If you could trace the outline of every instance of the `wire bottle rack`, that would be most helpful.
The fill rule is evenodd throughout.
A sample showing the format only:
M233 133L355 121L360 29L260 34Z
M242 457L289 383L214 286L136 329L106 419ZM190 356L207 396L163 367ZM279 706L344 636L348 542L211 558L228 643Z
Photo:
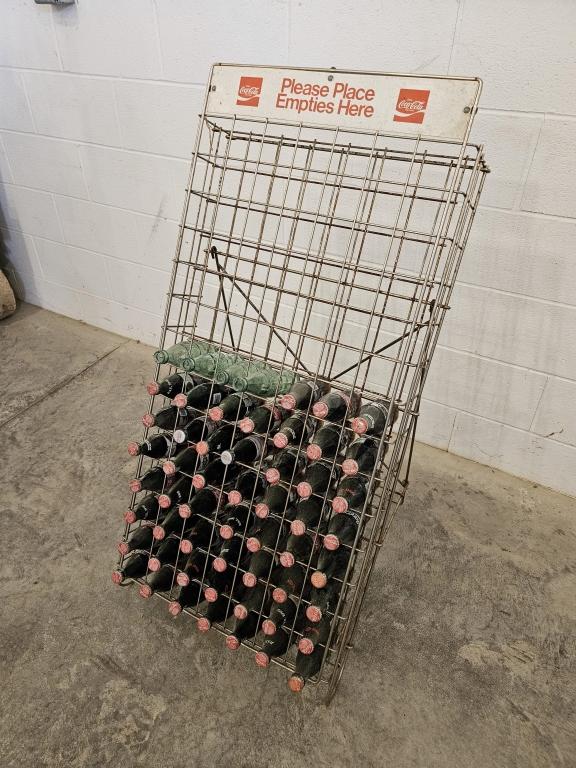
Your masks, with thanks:
M378 441L376 465L366 478L368 494L359 512L361 520L333 610L329 637L323 647L321 666L308 683L325 683L328 701L333 696L349 652L371 571L395 512L405 497L423 387L487 172L482 147L467 143L481 88L479 79L418 77L397 75L214 65L190 170L161 339L163 349L182 341L208 341L218 354L238 353L254 367L263 363L278 371L292 371L305 380L328 383L333 389L358 393L363 403L386 400L389 406L385 429ZM294 645L271 662L294 671ZM341 448L348 442L352 433L348 417L341 424ZM139 456L138 476L160 462ZM177 592L176 570L171 590L154 593L169 602ZM178 369L169 365L157 366L157 380ZM304 606L310 598L303 586L293 598ZM159 395L150 397L150 412L166 404ZM229 621L214 622L216 631L229 635ZM254 651L259 648L258 636L241 643ZM339 451L330 462L336 476L342 458ZM201 617L201 606L190 606L183 613ZM242 563L237 561L234 579L242 579ZM126 524L125 540L140 523ZM224 503L226 479L216 491ZM301 566L313 571L312 554ZM255 468L265 469L266 450ZM140 496L132 495L131 510L139 504ZM210 544L219 537L215 521ZM185 520L174 536L184 536ZM248 523L235 535L246 536ZM274 587L270 571L265 586ZM235 601L233 584L228 600ZM295 622L289 630L297 637Z

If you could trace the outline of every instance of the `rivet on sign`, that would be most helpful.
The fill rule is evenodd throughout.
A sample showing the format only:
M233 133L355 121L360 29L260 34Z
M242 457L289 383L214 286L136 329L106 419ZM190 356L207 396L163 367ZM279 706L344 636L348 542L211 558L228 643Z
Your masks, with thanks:
M463 111L466 115L467 114L471 111L471 108L468 106L466 106Z
M328 81L332 81L333 79L333 75L328 75Z

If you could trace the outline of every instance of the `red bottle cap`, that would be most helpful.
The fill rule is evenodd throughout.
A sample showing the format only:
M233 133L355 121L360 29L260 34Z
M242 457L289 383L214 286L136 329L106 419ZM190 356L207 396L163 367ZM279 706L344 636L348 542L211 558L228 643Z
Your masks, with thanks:
M238 426L241 432L248 434L254 431L255 425L252 419L247 416L240 421Z
M336 496L332 501L332 508L336 514L337 513L341 514L346 512L348 508L348 501L344 497L340 496Z
M226 647L230 650L234 651L238 649L240 645L240 640L239 642L238 638L233 635L229 635L226 639Z
M180 543L180 551L185 554L189 554L192 552L193 548L192 543L187 539L183 539Z
M172 405L173 405L179 408L183 408L187 406L187 397L185 394L181 393L177 395L176 395L172 401Z
M234 535L234 530L231 526L226 524L221 526L219 532L222 539L226 540L230 540Z
M255 507L255 515L260 519L265 519L269 514L269 508L267 504L260 502Z
M255 586L257 582L257 578L255 574L249 572L243 573L243 583L246 587L251 588Z
M342 464L342 470L345 475L354 475L358 474L359 469L357 460L352 459L346 459Z
M177 601L173 601L169 603L168 610L171 615L175 617L179 615L182 611L182 607L180 603Z
M273 437L273 443L275 447L281 449L285 448L288 444L289 440L287 435L283 433L279 432Z
M114 570L111 577L114 584L118 585L122 583L124 579L122 572L118 570Z
M285 551L280 556L280 563L285 567L290 567L295 564L295 559L293 554Z
M139 590L139 595L143 598L148 599L146 598L152 597L151 596L153 592L152 588L147 584L142 584Z
M279 604L286 602L288 596L285 590L282 588L277 587L273 591L272 595L273 601Z
M177 470L175 463L170 460L163 463L162 467L164 472L167 476L171 476L175 474Z
M352 429L355 433L362 435L367 431L368 427L368 423L364 418L359 416L354 418L351 423Z
M153 529L153 538L156 540L160 541L164 539L166 535L166 533L164 529L161 525L155 525Z
M177 584L182 587L188 586L190 582L189 575L184 572L179 572L177 575L176 580Z
M137 493L141 490L142 484L140 479L132 479L129 484L130 491L133 493Z
M321 571L316 571L312 573L310 580L312 584L315 588L321 589L325 587L327 583L327 577L325 573Z
M258 667L268 667L270 663L270 658L265 652L259 651L255 655L255 661Z
M144 426L149 428L153 427L155 422L155 418L153 414L151 413L146 413L142 418L142 422Z
M261 546L260 540L256 537L249 537L246 542L246 547L248 551L254 553L260 550Z
M300 536L305 534L306 530L306 524L301 520L296 519L291 522L290 530L293 535Z
M306 617L311 621L315 623L319 622L322 617L322 613L321 609L316 606L309 605L306 610Z
M309 460L314 461L319 460L322 456L322 450L320 446L312 443L307 446L306 450L306 454Z
M294 410L296 407L296 399L294 395L290 393L283 395L280 399L280 405L287 410Z
M298 645L298 651L306 655L310 655L314 649L314 643L308 638L300 638Z
M132 510L128 510L124 515L124 521L129 524L133 524L136 520L136 515L134 511Z
M328 413L328 405L324 402L319 401L313 405L312 411L314 415L318 418L324 419Z
M139 443L135 441L132 441L128 443L127 449L130 456L137 456L139 453Z
M161 494L158 498L158 503L160 508L164 509L168 509L171 505L171 500L169 495L167 494Z
M224 572L227 567L227 563L225 559L221 557L216 557L212 565L213 569L218 572Z
M205 478L200 474L196 474L193 476L192 483L193 487L197 490L200 490L204 488L206 484Z
M276 626L273 621L269 619L265 619L262 624L262 632L268 636L273 635L276 631Z
M324 538L324 547L330 551L334 551L338 549L340 545L339 539L336 535L332 534L327 534Z
M268 468L265 473L265 478L269 484L273 485L277 484L280 480L280 472L275 468Z
M197 454L201 456L206 456L209 452L209 446L206 440L202 440L197 442L195 448Z
M224 416L223 410L219 406L215 406L208 410L208 416L212 421L217 422L222 420Z
M155 572L159 570L161 566L160 560L156 557L151 557L148 561L148 570Z
M303 481L297 484L297 492L298 496L305 499L310 497L312 494L312 488L310 483Z
M129 550L128 542L124 541L122 541L118 543L117 548L118 552L122 555L125 556L128 554Z
M192 514L192 510L188 504L180 504L178 507L178 511L181 518L185 519L189 518Z
M241 620L245 619L248 615L248 611L245 606L241 604L237 604L234 609L234 615L237 619Z
M159 388L159 383L155 381L151 381L153 382L149 382L146 386L146 389L149 395L153 396L157 394L158 394L160 387Z
M212 603L216 601L218 597L218 593L216 589L212 587L207 587L204 591L204 596L207 601Z
M201 632L208 632L211 626L211 622L205 617L202 617L198 619L197 624L197 629Z
M301 692L304 687L305 683L304 678L298 675L292 675L288 680L288 686L291 691L297 693Z
M237 505L241 503L242 499L242 495L239 490L233 489L228 494L228 501L230 504Z

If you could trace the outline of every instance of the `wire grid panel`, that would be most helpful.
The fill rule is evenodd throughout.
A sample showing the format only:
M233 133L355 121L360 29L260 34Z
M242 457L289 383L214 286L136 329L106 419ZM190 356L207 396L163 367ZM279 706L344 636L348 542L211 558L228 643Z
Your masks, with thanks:
M262 360L279 370L293 370L306 379L329 382L334 389L353 390L366 402L387 399L398 418L389 418L378 449L378 462L367 480L369 491L347 569L332 610L335 615L320 670L311 681L327 680L332 694L342 670L372 565L394 511L404 498L422 388L487 171L480 147L415 135L393 135L380 132L275 120L237 110L233 114L203 113L192 164L163 332L163 347L182 340L205 340L223 353L235 351L256 364ZM294 652L271 661L293 670ZM350 440L350 421L343 421L341 448ZM295 597L306 606L309 596L304 585ZM246 564L238 557L234 579L240 579ZM230 605L238 601L234 582L229 589ZM227 483L213 489L224 502ZM226 635L229 627L223 620L213 626ZM207 549L218 539L217 523L214 527ZM312 554L303 564L307 577L312 565ZM148 468L148 459L140 460L139 473ZM331 462L335 477L338 473L338 456ZM291 502L287 501L281 517L287 519ZM186 612L200 616L201 610L191 606ZM265 469L266 451L256 468ZM258 649L257 639L244 644ZM152 398L151 410L162 405ZM156 371L160 378L172 369ZM174 535L184 535L184 523ZM160 596L172 599L175 583L172 591ZM321 526L314 533L321 543ZM265 582L272 584L272 567Z

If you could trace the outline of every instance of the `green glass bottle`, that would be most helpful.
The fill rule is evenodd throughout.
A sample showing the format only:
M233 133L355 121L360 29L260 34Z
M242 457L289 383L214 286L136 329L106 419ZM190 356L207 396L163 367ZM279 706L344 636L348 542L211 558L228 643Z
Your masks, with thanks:
M158 364L170 363L183 368L183 363L186 358L198 356L205 352L208 346L206 343L197 341L183 341L167 349L157 350L154 354L154 358Z
M229 368L236 362L236 356L221 352L206 352L197 356L190 356L185 359L182 364L185 370L189 372L195 372L203 376L212 377L216 374ZM217 378L217 383L221 383Z
M267 368L262 368L259 370L251 370L245 374L234 378L232 385L236 391L247 391L259 396L264 397L271 396L277 394L281 395L287 393L290 389L297 377L295 373L291 371L286 371L280 372Z
M218 384L225 385L232 385L233 381L238 377L245 375L249 369L253 372L261 368L261 364L255 361L249 362L241 357L236 355L234 360L228 366L218 366L218 369L215 375L215 380Z

